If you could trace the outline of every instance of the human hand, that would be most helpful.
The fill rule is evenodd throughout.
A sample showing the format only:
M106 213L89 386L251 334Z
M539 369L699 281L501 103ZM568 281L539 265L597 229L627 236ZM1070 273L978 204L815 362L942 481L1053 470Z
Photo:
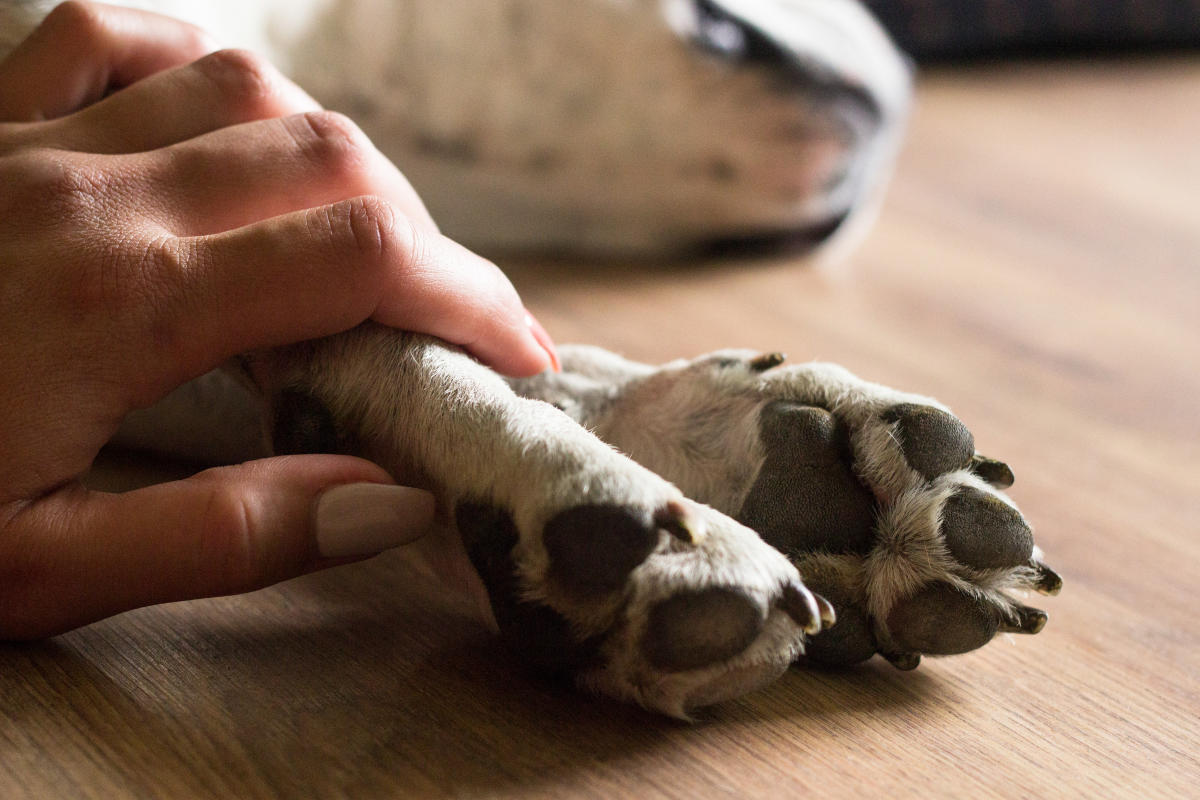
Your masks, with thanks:
M165 601L246 591L419 537L433 519L432 497L418 490L392 486L388 474L369 462L341 456L286 456L206 471L185 480L117 495L86 490L78 481L124 417L236 354L340 332L369 318L457 343L502 372L531 375L552 364L552 347L499 269L442 236L407 182L350 121L319 106L259 58L237 51L214 52L204 33L167 17L74 1L61 6L0 65L0 439L0 639L47 636L127 609Z

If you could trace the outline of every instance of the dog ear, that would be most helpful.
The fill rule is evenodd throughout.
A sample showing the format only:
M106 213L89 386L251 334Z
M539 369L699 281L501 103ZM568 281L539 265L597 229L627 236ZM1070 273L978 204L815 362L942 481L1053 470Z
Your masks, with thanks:
M312 395L298 389L285 389L275 397L273 405L273 421L271 431L272 448L276 455L286 455L339 452L339 439L333 416L327 407Z

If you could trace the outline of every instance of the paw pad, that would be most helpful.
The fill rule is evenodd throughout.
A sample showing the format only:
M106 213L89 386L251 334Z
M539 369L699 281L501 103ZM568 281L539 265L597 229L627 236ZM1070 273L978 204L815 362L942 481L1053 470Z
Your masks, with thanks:
M1018 511L998 497L969 486L962 486L947 500L942 511L942 532L947 546L953 556L962 564L979 569L1016 567L1027 563L1032 556L1033 542L1032 532Z
M829 666L850 666L870 659L877 651L877 644L871 629L870 619L864 611L856 606L843 603L838 605L837 622L833 627L810 638L806 646L805 657L812 662Z
M891 407L882 414L884 422L895 423L903 452L910 466L928 480L949 472L969 466L974 455L974 439L969 430L953 415L931 406L912 403L902 403Z
M947 584L935 584L896 605L889 614L887 620L888 630L895 645L907 652L943 655L964 653L979 648L991 640L999 628L999 618L993 607Z
M760 434L766 456L758 477L744 501L738 520L754 530L785 553L814 551L867 553L873 543L874 497L854 474L847 426L826 409L778 400L765 406L760 414Z
M650 610L642 646L647 661L659 669L669 672L684 671L723 661L745 650L760 634L766 617L765 610L744 593L732 589L715 588L701 591L678 594L659 603Z

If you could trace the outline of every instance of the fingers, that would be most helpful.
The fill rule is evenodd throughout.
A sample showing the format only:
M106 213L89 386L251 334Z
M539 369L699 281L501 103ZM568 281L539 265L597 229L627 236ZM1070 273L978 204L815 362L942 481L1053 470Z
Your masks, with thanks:
M516 375L534 374L551 366L547 349L539 343L514 288L496 266L445 238L417 227L378 197L364 197L277 217L217 235L174 240L162 250L161 262L153 271L162 285L154 302L145 305L161 315L150 321L157 341L167 348L153 361L174 372L159 376L161 392L203 373L237 353L310 339L342 331L370 318L387 325L430 334L462 346L497 369Z
M534 375L551 368L557 371L560 367L554 346L545 330L523 307L515 288L498 267L450 239L437 234L423 234L418 230L405 269L386 272L382 300L371 317L377 321L393 327L427 333L464 348L477 358L500 372L517 377Z
M214 49L212 40L198 28L165 16L95 3L64 2L48 14L39 27L0 64L0 121L35 121L60 117L102 99L106 92L134 82L164 69L189 62Z
M162 207L148 209L161 225L175 233L190 236L217 233L296 210L319 206L359 195L376 194L418 224L436 232L436 225L409 182L352 121L339 113L316 111L227 127L151 153L116 158L138 163L125 171L152 176L147 196Z
M434 497L425 491L387 485L388 476L369 462L338 456L294 456L270 459L203 472L193 478L118 495L91 492L75 486L43 498L12 517L0 529L0 639L45 637L135 607L170 601L250 591L314 569L370 555L421 537L434 522Z
M60 147L94 153L130 153L147 151L177 143L231 125L318 110L321 106L262 57L242 50L220 50L183 66L159 72L73 114L48 124L39 134L45 139L53 139Z

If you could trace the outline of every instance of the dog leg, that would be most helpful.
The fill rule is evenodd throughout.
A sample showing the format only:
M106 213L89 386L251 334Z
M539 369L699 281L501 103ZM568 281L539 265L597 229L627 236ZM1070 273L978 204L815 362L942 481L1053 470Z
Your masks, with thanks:
M349 333L251 358L248 367L269 399L271 426L284 451L350 452L377 461L402 483L432 489L444 518L457 526L472 562L485 583L502 633L529 659L549 671L571 676L579 685L682 718L693 708L742 694L775 678L802 652L804 637L833 622L829 604L805 590L795 567L748 528L685 497L676 487L608 447L550 404L516 396L500 377L471 359L431 339L367 325Z

